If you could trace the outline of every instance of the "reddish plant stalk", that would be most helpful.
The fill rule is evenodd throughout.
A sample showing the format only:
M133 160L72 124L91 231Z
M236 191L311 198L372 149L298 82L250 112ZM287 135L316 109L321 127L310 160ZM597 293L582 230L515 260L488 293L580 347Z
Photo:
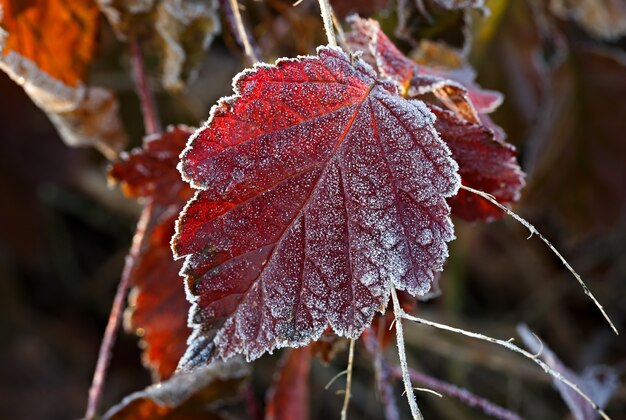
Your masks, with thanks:
M134 38L130 40L131 63L132 71L135 82L136 91L140 101L146 135L158 134L162 132L162 127L153 96L148 84L142 56L138 40Z
M244 392L244 399L247 409L248 414L250 419L255 420L263 420L263 416L260 408L255 396L254 389L251 383L249 383Z
M365 349L370 353L373 362L379 389L380 389L385 411L385 419L394 420L399 418L392 382L394 378L402 378L402 370L400 366L391 366L384 358L374 330L370 327L362 336ZM412 382L419 383L437 392L457 399L469 406L480 409L487 415L504 420L522 420L519 415L495 404L466 390L412 369L408 368L409 375Z
M397 420L400 418L398 408L396 404L394 387L393 386L393 377L390 371L390 367L384 360L381 348L375 333L374 329L370 327L362 336L365 349L371 354L378 388L380 392L384 408L385 418L388 420Z
M87 408L85 418L90 420L95 418L100 400L103 392L106 375L110 360L113 346L121 323L124 306L130 281L132 276L136 261L144 245L146 237L145 233L152 217L153 209L153 203L149 200L145 205L138 222L136 232L133 238L132 244L126 259L121 278L118 286L101 345L99 351L98 358L89 393Z
M437 392L457 399L469 406L480 409L486 414L492 417L504 420L521 420L521 417L517 414L474 394L467 390L417 371L413 369L409 368L409 375L412 381L423 385ZM401 379L402 372L400 367L392 367L391 370L392 375Z

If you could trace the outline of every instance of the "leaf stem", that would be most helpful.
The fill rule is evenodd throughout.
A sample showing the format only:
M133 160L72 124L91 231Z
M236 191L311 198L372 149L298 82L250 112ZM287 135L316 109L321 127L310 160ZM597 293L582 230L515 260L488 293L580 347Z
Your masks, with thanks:
M506 341L487 336L427 320L410 315L400 308L399 313L400 317L414 322L430 326L435 328L452 332L469 337L499 345L524 356L537 364L547 373L553 377L571 388L584 399L606 420L610 420L607 414L577 385L566 378L560 373L552 368L534 355L527 351L522 349L514 344L510 341ZM406 373L403 366L403 378ZM396 324L398 326L399 320Z
M333 6L330 6L330 10L333 23L334 27L335 28L337 32L336 33L339 39L340 44L344 48L348 46L344 32L340 21L336 15L332 7Z
M258 58L253 47L247 31L243 22L239 7L237 0L228 0L230 8L235 19L233 23L237 32L238 37L243 45L246 56L252 65L253 64L259 62Z
M352 376L354 356L355 344L356 340L352 339L350 342L348 364L346 371L346 384L343 404L341 412L341 420L347 420L347 412L351 396Z
M162 128L152 93L149 88L139 42L135 37L130 40L131 63L132 71L135 82L136 91L140 101L144 124L144 128L147 135L157 134L162 132Z
M337 47L337 43L333 27L332 10L330 5L329 0L319 0L319 4L326 34L328 40L328 44L333 47Z
M365 349L369 352L371 356L378 388L380 392L384 408L385 420L399 420L399 414L394 394L392 373L389 364L384 360L378 337L376 335L374 330L371 326L362 336ZM385 327L382 322L378 327Z
M115 343L116 336L121 323L123 310L131 277L133 273L136 261L142 249L146 239L146 231L152 217L153 209L153 204L150 200L145 206L138 221L136 232L133 238L132 245L126 258L120 281L114 299L108 321L99 351L97 362L89 392L88 402L85 417L88 420L94 419L96 415L99 403L103 393L104 385L113 347Z
M552 244L549 240L544 237L532 224L500 203L491 195L483 191L478 190L462 185L461 184L460 188L473 193L488 201L502 210L508 215L513 218L529 230L530 236L537 235L551 250L560 260L563 264L577 280L583 289L584 293L592 300L616 335L620 334L601 304L597 300L580 276L571 266L567 261Z
M413 419L418 420L423 420L423 417L417 405L409 374L406 356L402 322L402 318L405 313L400 305L395 288L391 287L391 294L394 310L395 324L398 354L405 391Z
M495 404L483 398L472 393L467 390L417 371L413 369L409 368L409 375L412 381L425 385L430 389L441 394L456 398L469 406L481 409L487 415L503 420L521 420L521 417L517 414ZM402 377L402 369L398 366L392 368L392 374L397 377Z

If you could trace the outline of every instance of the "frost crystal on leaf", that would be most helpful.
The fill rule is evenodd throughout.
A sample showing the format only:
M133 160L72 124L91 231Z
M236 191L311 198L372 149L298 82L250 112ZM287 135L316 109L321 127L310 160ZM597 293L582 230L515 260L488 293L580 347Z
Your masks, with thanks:
M261 65L235 78L235 96L223 99L213 109L208 123L194 134L182 155L179 170L198 192L181 214L172 246L177 256L186 258L183 271L192 308L189 321L194 330L180 368L189 369L211 360L244 354L250 361L275 348L303 346L319 337L329 325L338 335L356 338L369 326L376 311L384 310L392 287L420 296L429 292L436 271L440 271L447 256L447 242L454 238L446 197L456 194L460 184L457 165L434 129L435 117L422 102L400 98L395 83L378 79L371 67L335 48L318 48L318 55L279 61L276 66Z

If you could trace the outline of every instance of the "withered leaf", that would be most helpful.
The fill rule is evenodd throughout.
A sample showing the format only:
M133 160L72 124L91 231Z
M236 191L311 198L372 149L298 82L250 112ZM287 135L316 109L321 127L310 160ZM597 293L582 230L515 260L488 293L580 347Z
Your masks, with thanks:
M198 66L216 34L220 29L220 21L217 15L217 0L98 0L99 5L121 40L125 40L132 37L151 38L160 48L158 56L161 61L163 87L169 90L176 91L183 89L186 80L194 76Z
M118 104L112 93L102 88L85 86L87 71L94 54L99 16L98 8L92 0L80 0L69 2L60 0L20 2L0 0L0 66L14 81L22 86L31 98L49 117L66 143L71 146L95 146L112 159L127 141L118 116Z
M226 362L218 362L189 373L178 374L166 381L151 386L142 391L136 392L126 397L118 404L109 409L102 417L106 420L179 419L201 419L222 418L219 414L220 406L237 397L240 393L244 380L249 373L249 367L239 359L232 359Z

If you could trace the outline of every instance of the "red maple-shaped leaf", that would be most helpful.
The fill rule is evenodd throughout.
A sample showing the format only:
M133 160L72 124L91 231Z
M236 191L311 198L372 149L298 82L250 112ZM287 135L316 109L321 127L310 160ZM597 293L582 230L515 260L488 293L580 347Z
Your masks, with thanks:
M284 354L281 359L280 364L275 376L273 385L267 395L267 403L265 413L265 420L289 420L293 419L306 420L309 418L309 374L312 356L312 351L310 346L295 349L291 349Z
M142 197L164 205L184 203L188 200L192 193L188 184L181 179L180 174L176 168L179 160L179 155L185 147L188 139L193 132L190 128L183 126L169 127L165 134L158 134L146 137L143 146L135 149L128 153L122 153L122 159L109 167L109 176L112 181L120 183L123 191L128 197Z
M180 217L172 244L176 254L187 259L183 270L193 305L190 318L195 325L190 345L180 366L188 369L212 359L244 354L251 360L278 347L300 347L319 337L329 325L337 334L355 339L371 322L375 312L384 310L392 287L417 295L428 293L435 272L441 269L447 255L447 242L454 238L446 197L456 194L459 184L456 164L450 157L450 152L435 132L433 115L422 102L403 99L392 82L379 79L369 66L339 49L323 47L316 56L280 61L274 66L263 65L242 73L234 82L236 95L222 100L213 108L209 122L192 137L179 165L183 176L199 191Z
M490 193L502 204L509 204L518 200L524 184L524 174L516 160L516 152L513 146L504 142L503 132L484 113L494 110L502 99L499 93L482 89L473 82L473 73L470 69L448 70L440 68L434 69L418 65L403 55L382 31L377 21L351 16L349 20L353 29L346 37L350 49L363 51L363 59L372 65L381 75L393 80L401 86L404 96L419 98L426 94L432 93L447 110L442 109L435 105L429 105L437 117L435 126L441 137L451 149L454 158L459 165L459 173L464 185ZM482 198L460 189L458 194L448 200L454 214L468 221L480 220L489 221L504 217L504 212Z
M132 289L126 327L142 337L144 348L144 361L159 379L167 379L175 370L179 360L186 348L186 340L190 332L186 324L190 304L186 301L182 278L178 275L182 267L182 261L174 261L170 246L176 220L185 203L193 194L187 183L183 182L176 168L179 157L191 132L188 127L169 128L167 133L146 138L143 147L135 149L129 154L123 154L121 160L111 165L109 172L110 180L121 183L123 191L130 197L142 197L146 202L143 211L149 217L142 248L133 261L130 282Z

